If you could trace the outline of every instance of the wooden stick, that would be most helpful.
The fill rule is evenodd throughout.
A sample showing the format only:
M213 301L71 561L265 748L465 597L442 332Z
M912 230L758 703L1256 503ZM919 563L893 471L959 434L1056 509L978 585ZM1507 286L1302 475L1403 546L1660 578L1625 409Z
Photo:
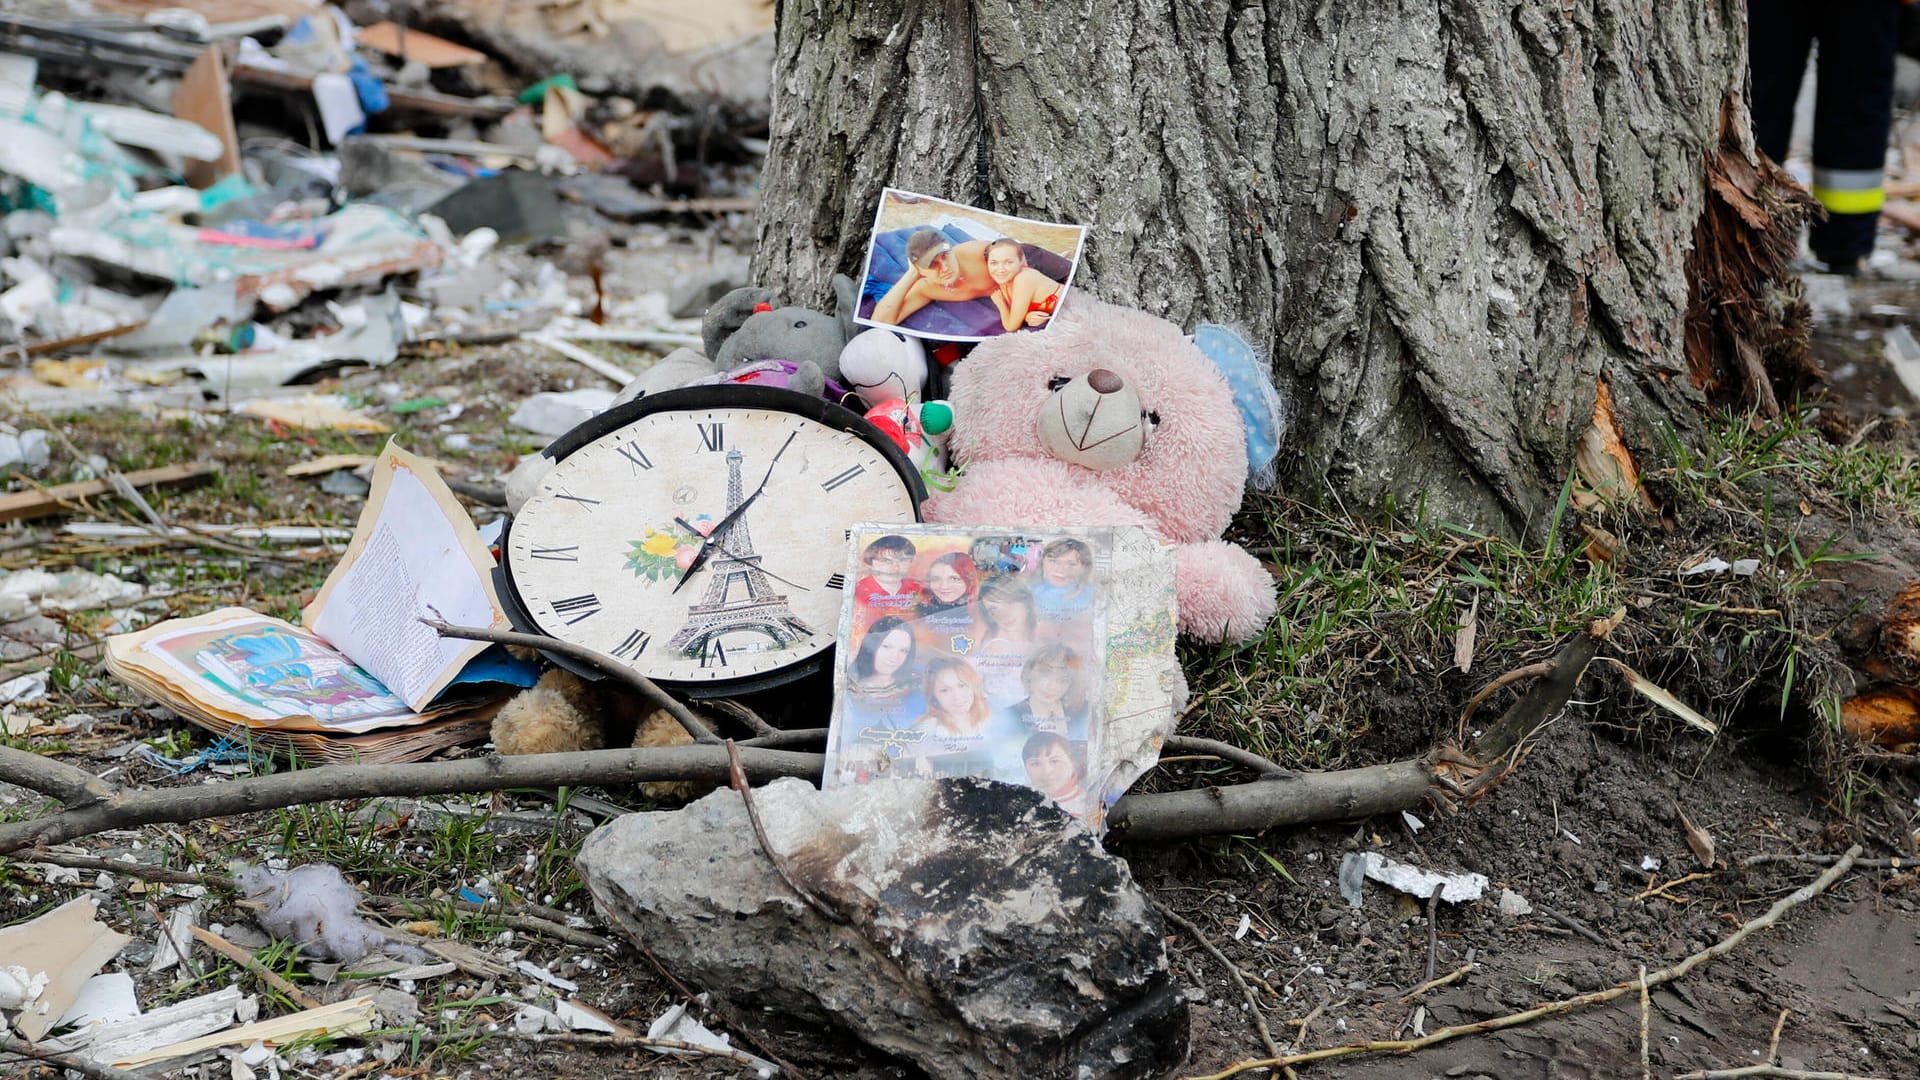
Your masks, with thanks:
M197 940L237 963L263 981L278 990L304 1009L318 1009L323 1003L266 966L249 952L202 927L196 925L190 927L190 931Z
M115 486L105 478L47 487L0 496L0 522L24 520L52 515L72 507L79 500L110 493ZM210 477L216 471L211 464L194 463L168 466L125 474L124 481L135 486L148 486L194 482Z
M1640 1004L1639 1021L1641 1080L1651 1080L1650 1053L1650 998L1645 965L1641 964L1639 968L1639 994Z
M1457 982L1475 969L1477 965L1470 962L1445 975L1431 979L1408 991L1397 999L1400 1003L1406 1003L1419 996L1435 989Z
M1266 1069L1356 1054L1390 1052L1405 1054L1466 1035L1501 1030L1589 1005L1611 1001L1639 989L1644 980L1635 979L1604 990L1545 1004L1522 1012L1446 1028L1415 1039L1358 1043L1237 1063L1222 1071L1186 1080L1221 1080L1254 1069ZM1729 953L1754 932L1771 927L1789 910L1822 893L1847 872L1862 850L1857 844L1814 881L1775 903L1771 908L1718 943L1644 979L1648 988L1677 980L1704 963ZM1713 1080L1719 1076L1776 1074L1744 1072L1740 1073L1696 1074L1678 1080ZM1830 1074L1819 1080L1840 1080L1839 1074ZM1803 1074L1803 1080L1814 1080L1811 1076Z
M1510 670L1496 677L1469 699L1463 707L1458 721L1462 729L1481 705L1497 691L1522 679L1543 676L1552 671L1553 661L1541 661Z
M830 922L841 925L851 925L848 918L814 893L812 889L798 880L785 858L772 847L752 797L750 784L740 762L738 746L731 740L727 740L726 747L729 763L729 786L741 795L754 837L781 880L804 902L817 911Z
M546 636L476 627L458 626L431 619L418 620L443 636L513 645L561 654L584 663L636 692L646 701L668 712L697 743L719 745L720 739L684 705L667 693L649 678L611 657L580 645Z
M1781 1068L1776 1065L1744 1065L1739 1068L1710 1068L1704 1072L1683 1072L1678 1076L1674 1076L1674 1080L1739 1080L1745 1076L1771 1076L1777 1080L1883 1080L1877 1076L1863 1076L1857 1072L1808 1072L1803 1068Z
M1777 1060L1778 1049L1785 1021L1790 1011L1788 1008L1782 1008L1773 1027L1768 1050L1764 1063L1770 1065L1775 1064Z
M1259 1001L1239 970L1204 934L1194 923L1163 905L1160 910L1166 919L1184 931L1218 962L1241 992L1245 999L1262 1044L1272 1057L1281 1057L1282 1053L1272 1035Z

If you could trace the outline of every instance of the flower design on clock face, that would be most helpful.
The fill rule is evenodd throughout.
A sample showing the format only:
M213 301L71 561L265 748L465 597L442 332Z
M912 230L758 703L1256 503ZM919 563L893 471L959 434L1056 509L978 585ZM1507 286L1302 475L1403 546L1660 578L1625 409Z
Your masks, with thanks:
M653 411L584 444L556 463L514 522L502 555L521 606L539 630L613 656L652 678L686 683L719 682L764 675L817 655L833 643L841 612L847 529L856 521L907 522L917 519L912 491L886 453L861 436L779 408L722 407Z

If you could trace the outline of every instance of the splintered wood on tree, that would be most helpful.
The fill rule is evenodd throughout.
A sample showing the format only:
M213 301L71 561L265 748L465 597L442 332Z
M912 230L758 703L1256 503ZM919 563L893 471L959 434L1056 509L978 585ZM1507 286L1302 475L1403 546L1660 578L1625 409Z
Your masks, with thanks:
M1695 230L1685 263L1690 289L1684 340L1691 383L1717 402L1755 408L1770 419L1780 414L1780 400L1810 385L1819 376L1807 350L1810 313L1797 278L1788 267L1796 253L1798 233L1816 202L1753 145L1744 103L1731 93L1720 111L1720 139L1704 158L1710 193Z
M1232 323L1276 359L1276 381L1294 405L1289 444L1301 489L1328 490L1351 512L1420 505L1432 517L1510 535L1546 523L1603 377L1610 386L1624 442L1648 469L1664 454L1663 428L1696 437L1704 398L1688 379L1683 324L1701 306L1683 259L1710 200L1705 162L1725 151L1723 111L1740 118L1746 63L1744 11L1736 5L1628 2L1517 6L1500 0L1367 4L1167 4L1148 10L1111 0L1072 5L955 4L891 7L840 0L794 0L781 6L774 101L753 278L800 300L825 301L832 272L859 273L879 192L888 185L937 194L997 211L1091 226L1075 291L1146 309L1187 328L1207 320ZM1713 226L1728 244L1766 251L1792 224L1761 195L1774 220L1761 240L1736 216ZM1734 279L1756 263L1724 259L1718 269Z

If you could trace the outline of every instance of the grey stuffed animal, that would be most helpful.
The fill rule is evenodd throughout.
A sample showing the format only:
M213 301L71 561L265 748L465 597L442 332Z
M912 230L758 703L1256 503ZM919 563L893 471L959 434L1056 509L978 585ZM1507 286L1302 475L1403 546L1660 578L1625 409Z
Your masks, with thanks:
M799 365L788 381L791 389L823 397L827 382L844 383L838 358L858 328L853 321L859 299L855 283L842 274L831 279L838 313L834 315L799 307L770 307L776 298L770 290L750 287L733 290L710 307L701 323L704 353L685 346L674 350L625 385L609 407L652 393L715 380L721 375L760 360L785 360ZM525 457L506 479L507 506L516 514L554 462L543 453Z
M828 380L840 384L839 354L857 330L853 320L858 300L855 284L843 274L831 279L838 312L836 316L796 306L772 307L777 297L768 289L749 287L733 290L710 307L702 321L703 354L688 348L676 349L625 386L615 400L615 405L651 393L706 381L760 360L782 360L799 366L789 378L791 388L815 396L823 396Z

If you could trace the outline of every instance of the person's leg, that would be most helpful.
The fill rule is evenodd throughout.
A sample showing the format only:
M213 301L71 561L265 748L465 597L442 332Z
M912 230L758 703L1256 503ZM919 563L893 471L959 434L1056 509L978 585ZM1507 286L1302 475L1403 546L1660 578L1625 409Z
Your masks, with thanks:
M1827 211L1827 220L1813 224L1809 243L1815 257L1838 272L1848 272L1872 252L1880 209L1884 201L1884 177L1901 6L1899 0L1821 0L1816 28L1819 43L1813 150L1814 170L1813 193Z
M1795 104L1804 76L1814 26L1805 0L1749 0L1749 55L1751 82L1751 112L1756 141L1761 151L1777 162L1783 162L1787 156L1793 124Z

